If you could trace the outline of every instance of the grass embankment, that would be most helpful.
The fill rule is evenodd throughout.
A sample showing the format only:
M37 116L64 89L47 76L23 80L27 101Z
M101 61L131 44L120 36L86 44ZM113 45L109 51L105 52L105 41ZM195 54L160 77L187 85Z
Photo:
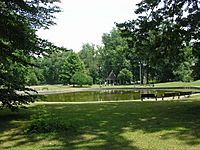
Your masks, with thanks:
M72 91L83 88L130 88L137 87L135 88L140 87L151 87L147 85L141 85L143 86L137 85L121 85L117 86L117 85L112 86L106 85L108 86L100 85L102 86L98 85L86 86L80 87L76 87L64 85L41 85L37 86L32 86L30 87L38 91L52 90L57 91L61 91L65 90L68 91ZM153 85L156 87L176 87L193 86L200 86L200 80L196 80L198 81L190 82L175 82L159 83Z
M7 110L1 110L0 117L0 149L24 150L47 149L58 150L62 149L66 150L77 149L83 150L106 149L123 149L137 150L141 149L146 150L166 149L173 150L198 150L200 146L200 96L196 96L190 98L185 101L143 102L110 103L86 104L57 104L35 105L26 110L21 111L18 113L12 113Z

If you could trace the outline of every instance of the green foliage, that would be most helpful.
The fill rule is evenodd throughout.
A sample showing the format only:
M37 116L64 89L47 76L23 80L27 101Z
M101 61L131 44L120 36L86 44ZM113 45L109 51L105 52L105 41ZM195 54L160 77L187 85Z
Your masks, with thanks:
M45 81L45 83L49 84L53 84L60 83L59 77L61 64L60 65L61 60L59 60L60 57L59 53L61 52L56 52L54 53L53 53L47 57L42 58L41 63L41 68L43 69L43 73Z
M40 58L38 58L36 63L39 67L40 68L35 68L35 73L40 83L51 84L70 84L70 80L73 75L76 71L83 71L85 70L83 62L82 62L77 54L70 50L64 49L63 47L63 49L53 53L50 55L46 57Z
M89 85L92 85L93 83L93 78L91 76L87 75L86 79L87 77L87 82L85 82Z
M86 43L87 44L83 44L82 48L78 53L78 54L80 58L83 62L85 66L86 70L91 77L93 78L93 82L96 83L97 83L97 82L100 77L99 74L100 76L99 67L100 67L99 60L98 47L96 48L94 44L90 44Z
M138 15L137 19L120 24L117 24L118 29L121 31L122 35L126 40L130 49L132 49L131 57L133 57L136 61L146 65L146 68L142 68L146 75L147 82L150 76L152 80L162 81L160 82L177 80L177 75L180 76L180 74L188 74L179 70L184 69L183 64L191 64L191 59L184 59L189 56L182 50L190 46L193 54L197 60L193 69L195 70L196 76L198 76L197 70L199 63L199 36L199 22L197 18L199 18L199 3L195 0L189 1L185 0L181 0L175 1L176 0L166 1L167 0L155 1L143 0L137 5L138 7L136 11L135 11ZM191 72L187 75L191 76Z
M44 133L57 132L61 132L69 129L65 127L67 126L66 125L62 123L59 119L54 116L49 115L48 118L44 117L45 116L40 116L37 118L33 118L33 120L27 130L27 133L31 134L34 133Z
M44 80L43 70L40 66L41 64L42 63L38 61L40 60L39 58L35 61L31 61L37 66L35 67L28 67L27 69L26 76L26 80L28 85L37 85L44 84L44 82L45 78Z
M192 75L193 71L192 68L195 63L195 59L192 53L192 48L193 47L190 46L186 47L182 49L183 53L183 56L185 61L180 64L174 72L174 73L176 76L178 81L189 82L191 82L193 80Z
M78 54L75 53L71 51L69 52L67 52L66 55L62 55L62 58L59 60L62 61L60 65L61 66L60 71L59 77L60 77L62 83L65 84L70 84L70 80L75 73L78 72L84 71L85 69L84 65L80 58L79 58Z
M104 63L103 64L103 70L105 75L111 72L112 69L116 75L117 74L118 74L121 69L124 68L130 68L130 63L128 59L126 59L126 55L128 51L128 46L126 40L121 37L120 32L120 31L116 29L112 29L112 31L108 34L103 34L102 39L104 46L101 52L101 58Z
M54 114L50 113L45 107L40 107L40 110L38 109L39 112L38 112L32 116L30 124L26 130L26 133L31 134L36 133L38 134L43 133L60 132L66 132L70 130L74 130L74 126L73 128L72 125L68 125L65 123L58 117Z
M128 84L126 83L130 84L133 78L133 76L132 72L125 68L123 69L122 69L118 75L118 79L120 80L121 84Z
M0 100L1 104L0 107L7 107L14 110L24 104L28 104L29 102L33 102L34 97L27 93L32 90L25 87L28 85L25 75L27 70L27 67L32 66L31 60L35 58L36 55L41 55L50 53L55 47L50 43L37 37L36 32L38 28L48 28L48 26L54 24L53 19L54 18L53 13L61 11L52 2L38 0L40 1L31 0L27 1L21 0L15 1L5 0L1 0L0 3L0 66L0 86L1 84L0 93ZM23 92L27 94L18 94Z
M177 80L179 81L188 82L192 81L192 75L191 77L192 73L191 65L187 62L183 63L182 63L174 73L174 74L178 76L177 78L179 78Z
M17 110L18 107L24 108L23 104L27 104L31 102L34 102L34 100L36 97L35 95L31 95L27 92L34 90L25 87L26 84L28 84L26 80L26 75L28 71L28 68L25 66L16 62L12 64L5 64L10 66L8 67L10 68L5 68L8 66L2 66L3 69L0 72L1 72L0 83L0 101L1 103L0 108L8 108L12 110L13 111ZM23 91L27 93L17 93L17 91Z
M82 72L76 72L72 77L70 81L71 81L71 83L75 85L76 84L80 86L85 85L92 85L93 82L92 77L91 77L86 74Z
M35 72L31 71L29 71L29 73L27 77L27 83L30 85L38 85L41 83L38 81L37 74L36 76Z

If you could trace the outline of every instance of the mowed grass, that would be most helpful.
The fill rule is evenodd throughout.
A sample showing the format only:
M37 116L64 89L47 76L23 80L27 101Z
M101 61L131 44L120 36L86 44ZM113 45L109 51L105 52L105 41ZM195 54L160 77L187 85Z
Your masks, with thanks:
M64 90L69 91L73 91L77 89L86 88L88 89L93 88L132 88L136 87L134 88L147 87L151 87L148 85L144 85L140 86L139 84L135 85L106 85L108 86L102 85L96 85L98 84L90 86L76 87L64 85L59 84L61 85L44 85L32 86L30 87L38 91L49 90L53 90L60 91ZM196 80L198 81L188 82L174 82L158 83L154 84L155 87L170 87L177 86L175 87L186 86L200 86L200 80Z
M31 88L38 91L45 90L65 90L71 88L70 86L58 84L59 85L40 85L30 86Z
M51 104L39 105L34 104L29 109L21 111L17 113L13 113L7 110L1 110L0 117L0 149L3 150L33 150L37 149L52 150L74 150L93 150L97 149L102 150L149 150L200 150L200 96L195 96L184 100L148 102L134 102L112 103L82 104ZM37 129L32 133L27 131L33 123L35 123L40 122L44 123L40 125L47 125L44 121L51 123L50 129L54 124L63 124L60 126L58 125L58 129L53 132L49 132L44 128L41 129L48 132L45 133L41 132ZM62 129L63 125L67 127ZM36 117L36 122L34 120Z
M155 84L156 87L165 87L178 86L176 87L181 86L200 86L200 80L196 80L198 81L188 82L173 82L159 83Z

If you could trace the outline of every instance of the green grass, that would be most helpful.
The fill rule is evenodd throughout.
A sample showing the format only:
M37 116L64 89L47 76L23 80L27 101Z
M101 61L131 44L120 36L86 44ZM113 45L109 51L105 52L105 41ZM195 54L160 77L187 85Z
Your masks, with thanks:
M72 91L77 89L88 88L131 88L134 86L132 85L122 85L116 86L118 85L113 86L109 86L99 85L96 84L91 86L85 86L79 87L75 86L77 87L62 85L40 85L32 86L30 87L38 91L49 90L65 90ZM137 85L136 87L138 87Z
M100 85L102 86L98 85L87 86L79 87L75 87L63 85L40 85L36 86L32 86L30 87L38 91L46 90L50 90L63 91L61 90L72 91L77 89L86 88L130 88L137 87L135 88L140 87L150 87L146 85L141 86L139 85L118 85L110 86L106 85L108 86ZM181 86L200 86L200 80L196 80L198 81L190 82L173 82L159 83L155 84L155 87L165 87L178 86L176 87Z
M35 86L32 86L30 87L38 91L41 90L63 90L71 88L69 87L71 86L59 85L39 85Z
M68 150L76 149L81 150L107 149L106 150L122 149L129 150L161 150L165 149L172 150L198 150L200 146L200 96L195 96L186 100L176 101L140 102L112 103L84 104L52 104L40 105L34 104L29 109L20 111L19 113L13 113L6 110L1 110L0 117L0 149L3 150L29 150L42 149L61 150L59 149ZM30 129L35 132L26 132ZM38 124L44 127L38 128ZM53 122L58 125L52 125ZM66 127L62 128L64 124Z
M161 83L155 84L156 88L157 86L160 87L164 87L179 86L200 86L200 80L196 80L198 81L188 82L173 82Z

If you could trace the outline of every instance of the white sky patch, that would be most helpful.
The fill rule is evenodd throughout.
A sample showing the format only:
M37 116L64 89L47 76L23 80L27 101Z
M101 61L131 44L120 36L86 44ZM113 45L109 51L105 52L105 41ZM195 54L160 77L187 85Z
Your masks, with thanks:
M53 26L48 30L39 30L37 33L39 37L46 39L58 46L62 46L67 48L72 49L77 52L81 49L83 43L92 43L97 45L101 45L101 38L104 33L109 33L111 30L115 26L114 22L121 23L125 21L134 19L136 17L134 13L135 7L136 9L136 4L142 0L63 0L59 5L64 11L56 15L57 19L55 21L58 25Z

